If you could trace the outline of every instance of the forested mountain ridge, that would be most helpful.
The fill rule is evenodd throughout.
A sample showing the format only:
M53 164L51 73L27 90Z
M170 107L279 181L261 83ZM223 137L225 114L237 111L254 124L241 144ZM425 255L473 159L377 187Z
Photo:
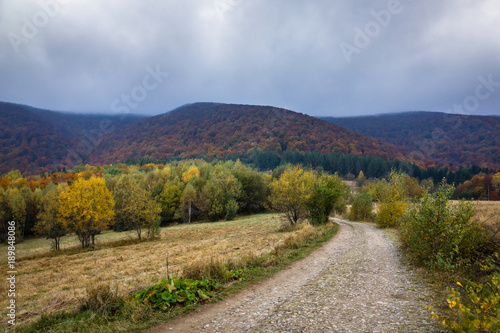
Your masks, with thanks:
M379 156L386 158L404 158L404 151L394 146L313 117L287 110L268 106L261 106L209 103L196 103L183 106L170 112L146 119L142 119L121 128L109 135L91 156L90 162L95 164L115 162L137 157L149 157L155 159L163 159L177 157L185 158L202 156L221 157L233 154L243 154L253 150L282 152L289 151L330 153L336 151L348 154Z
M64 113L38 109L28 106L10 103L0 102L0 172L6 172L17 169L23 172L37 173L43 171L52 171L55 167L66 166L65 161L71 159L72 154L79 149L90 154L93 145L89 143L88 138L96 140L100 138L103 130L109 132L133 121L141 118L135 115L100 115Z
M18 169L22 172L35 173L73 167L77 164L100 164L120 162L130 159L147 158L159 160L174 158L241 156L253 151L272 152L280 155L284 152L297 152L338 153L381 157L385 159L409 159L420 164L424 160L429 166L442 164L456 166L473 164L500 169L500 117L467 117L425 112L420 112L350 118L326 118L328 121L276 107L212 103L200 103L188 104L166 113L149 118L133 115L94 115L53 112L10 103L0 103L0 173Z
M451 114L432 112L407 112L403 113L340 118L322 117L322 119L364 134L404 148L407 152L416 154L426 161L428 165L437 164L456 167L473 164L489 168L500 169L500 117L492 116L475 116Z

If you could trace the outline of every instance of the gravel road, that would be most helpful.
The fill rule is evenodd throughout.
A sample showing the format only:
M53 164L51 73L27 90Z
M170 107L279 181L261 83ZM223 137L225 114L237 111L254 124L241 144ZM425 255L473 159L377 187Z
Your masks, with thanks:
M339 232L333 239L320 249L270 278L216 304L205 306L198 311L173 320L149 330L148 333L175 332L435 332L441 332L440 325L430 318L429 310L424 309L424 305L430 301L430 295L424 284L406 267L401 264L399 252L384 233L371 225L334 219L340 226Z

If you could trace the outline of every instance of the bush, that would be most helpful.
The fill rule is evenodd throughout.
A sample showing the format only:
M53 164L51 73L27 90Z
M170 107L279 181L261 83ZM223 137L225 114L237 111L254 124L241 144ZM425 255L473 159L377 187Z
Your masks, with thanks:
M371 193L359 193L354 199L351 207L349 215L349 219L353 221L368 221L373 220L374 216L373 211L373 199Z
M381 227L397 227L400 223L402 219L406 214L407 204L404 200L395 200L397 201L380 202L378 207L377 220L377 224Z
M416 257L422 263L430 269L446 270L468 265L476 261L484 247L486 239L484 231L478 224L473 221L474 209L471 203L463 201L452 206L448 201L455 189L446 187L444 179L439 189L435 194L424 193L422 201L413 205L410 209L406 218L400 226L402 240L404 244Z
M382 227L394 227L398 226L406 212L407 207L407 203L405 200L405 193L404 180L407 176L406 174L397 172L393 170L389 177L389 183L380 181L375 187L376 189L376 197L379 204L377 218L377 224Z
M476 283L469 281L464 288L460 282L456 283L466 292L468 300L465 303L461 298L461 293L453 288L447 300L450 308L457 308L460 312L460 318L458 322L452 321L443 321L443 325L448 327L458 332L500 332L500 269L493 263L488 266L484 266L484 270L488 270L491 272L486 283ZM498 254L496 256L498 260Z
M332 176L324 174L314 183L314 188L309 199L306 204L309 214L310 220L313 225L318 225L327 223L332 212L342 210L342 203L344 203L344 199L347 195L347 187L337 175Z

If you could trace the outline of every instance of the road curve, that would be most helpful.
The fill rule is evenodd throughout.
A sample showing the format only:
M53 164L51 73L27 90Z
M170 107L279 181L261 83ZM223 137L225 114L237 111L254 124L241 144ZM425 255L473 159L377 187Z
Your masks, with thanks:
M253 286L216 304L204 306L199 310L150 329L147 333L180 332L352 332L441 332L440 325L431 318L424 305L430 302L430 296L425 284L418 280L411 270L401 264L398 250L381 230L366 224L335 219L340 226L338 234L329 242L306 258L296 262L272 277Z

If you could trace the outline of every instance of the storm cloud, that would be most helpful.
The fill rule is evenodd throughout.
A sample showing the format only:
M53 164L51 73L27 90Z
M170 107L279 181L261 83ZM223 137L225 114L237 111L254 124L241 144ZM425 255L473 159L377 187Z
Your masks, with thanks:
M48 109L76 112L129 112L141 114L163 113L181 105L198 101L269 105L281 107L316 116L342 116L418 110L500 115L500 7L497 0L400 0L320 0L300 1L272 0L164 0L86 0L0 0L0 100Z

